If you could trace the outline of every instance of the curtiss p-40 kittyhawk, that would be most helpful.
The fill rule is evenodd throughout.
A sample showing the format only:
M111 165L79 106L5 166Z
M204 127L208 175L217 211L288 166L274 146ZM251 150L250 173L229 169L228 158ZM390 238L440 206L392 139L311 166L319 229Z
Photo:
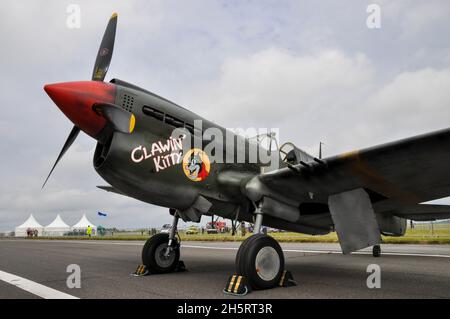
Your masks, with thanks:
M380 254L381 235L400 236L405 234L407 219L425 221L450 218L450 206L426 204L422 203L450 196L450 130L448 129L326 158L316 158L287 142L276 153L279 165L271 168L257 156L257 160L250 161L253 141L223 128L160 96L119 79L112 79L109 83L103 82L112 58L117 22L117 14L113 14L107 26L96 58L91 81L71 82L45 85L44 90L74 125L46 181L55 167L81 131L97 140L93 161L96 172L109 184L100 188L168 208L173 220L170 232L152 236L146 243L142 251L142 261L152 273L166 273L174 271L180 259L180 248L176 225L181 217L184 221L200 222L201 217L214 215L233 220L253 223L254 234L242 243L236 255L236 273L245 276L254 289L265 289L277 285L284 270L284 258L282 250L276 240L262 233L262 226L315 235L336 231L343 253L347 254L368 247L373 247L374 256ZM203 133L211 128L226 136L226 140L217 142L222 149L208 150L202 146L209 141ZM229 160L217 161L217 151L221 157ZM200 129L195 122L202 122Z

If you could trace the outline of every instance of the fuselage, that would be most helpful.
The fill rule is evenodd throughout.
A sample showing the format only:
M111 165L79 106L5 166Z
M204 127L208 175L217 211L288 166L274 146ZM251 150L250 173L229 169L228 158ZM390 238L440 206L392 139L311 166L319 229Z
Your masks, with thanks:
M178 210L176 216L189 221L199 222L202 215L217 215L239 221L253 221L256 208L267 209L263 224L277 228L314 234L328 232L332 224L328 212L323 209L325 198L315 197L316 203L311 203L312 198L306 191L290 201L276 186L271 191L259 180L268 174L260 174L286 166L295 169L289 161L281 162L278 151L266 150L257 140L253 141L213 123L192 112L153 93L123 81L114 79L108 83L104 81L112 57L118 14L113 14L108 23L97 54L91 80L50 84L44 85L44 90L60 109L74 124L43 186L44 187L55 167L82 131L98 141L93 161L96 170L110 185L99 187L149 203ZM273 203L267 207L262 205L263 198L276 198L266 202ZM314 206L300 212L300 205L305 203ZM308 210L314 214L313 218L308 218Z
M98 141L93 160L93 164L98 174L111 185L107 188L121 194L155 205L176 209L183 219L198 222L202 215L216 215L236 220L253 222L255 205L262 196L275 196L276 190L265 190L258 177L261 173L288 165L281 160L278 151L269 151L259 144L209 121L186 109L155 94L123 81L114 79L110 83L91 81L61 83L46 85L44 90L75 125L75 131L79 128ZM288 209L280 204L270 210L264 220L265 225L277 228L314 234L328 232L332 224L329 214L323 206L325 201L317 197L312 198L305 192ZM300 203L311 203L315 207L320 206L320 217L310 218L308 211L319 213L309 207L300 215ZM276 198L283 200L285 194L279 193ZM290 221L295 214L295 222Z
M94 166L99 175L117 190L126 195L151 204L182 210L188 209L201 195L212 203L209 213L232 218L239 206L244 216L250 207L240 188L250 179L261 172L263 165L258 159L252 162L249 154L250 144L248 140L225 129L180 106L152 93L120 80L113 80L116 90L115 104L134 114L136 121L132 135L114 132L98 143L94 157ZM204 134L209 129L222 132L223 140L216 137L216 148L211 157L218 158L217 152L223 152L222 162L211 161L208 175L202 179L196 180L189 179L184 172L186 165L183 161L184 152L180 147L180 141L185 142L190 139L191 149L196 146L203 149L210 140ZM236 151L236 145L245 145L245 158L244 162L238 160L239 152ZM189 133L183 138L183 133L173 135L177 128ZM194 141L195 136L201 137L200 143ZM201 127L194 125L201 123Z

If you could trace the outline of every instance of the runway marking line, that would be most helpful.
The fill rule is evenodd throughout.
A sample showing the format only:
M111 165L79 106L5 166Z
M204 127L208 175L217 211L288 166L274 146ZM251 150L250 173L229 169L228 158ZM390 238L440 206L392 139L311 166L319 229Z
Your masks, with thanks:
M402 256L421 257L429 257L446 258L450 258L450 255L427 254L411 253L402 253L386 252L382 252L382 255ZM325 250L309 250L287 249L283 249L284 252L293 252L306 253L329 254L343 254L339 251ZM223 247L205 246L185 245L181 245L181 247L190 248L210 249L225 250L239 250L235 247ZM368 255L372 255L372 252L365 252L354 252L351 254Z
M142 246L145 244L138 242L134 243L126 242L109 242L103 241L99 242L79 240L78 241L62 240L32 240L29 242L50 242L71 243L82 244L115 245L125 245ZM425 257L446 258L450 258L450 255L436 254L407 253L395 252L382 252L382 255L398 256L417 257ZM342 251L332 250L310 250L288 249L283 249L283 251L288 252L310 253L325 254L342 254ZM238 247L221 247L207 246L185 245L182 244L181 247L192 248L206 249L227 250L238 250ZM357 251L350 254L361 255L372 255L372 253L368 251ZM8 242L15 242L18 240L0 240L1 243L3 241Z
M63 292L54 289L43 285L38 283L16 275L5 272L0 270L0 280L17 287L30 293L45 299L79 299L79 298Z

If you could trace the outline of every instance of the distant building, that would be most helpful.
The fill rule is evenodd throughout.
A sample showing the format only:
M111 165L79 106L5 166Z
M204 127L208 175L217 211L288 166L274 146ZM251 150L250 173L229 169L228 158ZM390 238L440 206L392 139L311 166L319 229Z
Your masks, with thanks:
M16 227L15 230L15 237L27 237L27 230L32 230L37 232L37 236L42 236L43 234L44 227L36 221L36 220L33 215L34 214L30 214L29 218L22 224Z
M93 236L97 235L97 226L96 226L87 219L86 214L83 214L83 215L79 222L72 226L72 231L75 233L85 234L88 227L90 225L92 229L92 234Z
M71 227L65 223L59 214L55 218L50 224L45 227L38 223L32 214L30 214L29 218L22 224L15 228L15 237L27 237L29 231L38 236L47 236L49 237L81 235L81 236L85 235L89 225L92 230L91 236L97 236L97 226L95 225L87 219L86 214L83 214L82 218L75 225Z
M69 232L70 232L71 228L70 226L65 223L62 219L58 213L54 221L44 228L44 236L63 236Z

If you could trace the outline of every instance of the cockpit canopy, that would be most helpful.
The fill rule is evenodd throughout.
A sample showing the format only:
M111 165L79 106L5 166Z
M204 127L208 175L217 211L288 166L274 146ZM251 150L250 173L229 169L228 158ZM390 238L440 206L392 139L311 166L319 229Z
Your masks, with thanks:
M300 163L300 161L307 163L312 162L314 161L314 157L306 152L300 149L290 142L287 142L282 145L279 150L280 154L281 160L289 164L295 165Z
M300 164L300 162L309 163L314 162L314 157L305 151L295 146L293 143L289 142L284 143L281 147L279 147L277 135L275 132L270 132L258 135L249 138L250 141L255 142L270 152L279 152L280 158L284 163L292 165Z

